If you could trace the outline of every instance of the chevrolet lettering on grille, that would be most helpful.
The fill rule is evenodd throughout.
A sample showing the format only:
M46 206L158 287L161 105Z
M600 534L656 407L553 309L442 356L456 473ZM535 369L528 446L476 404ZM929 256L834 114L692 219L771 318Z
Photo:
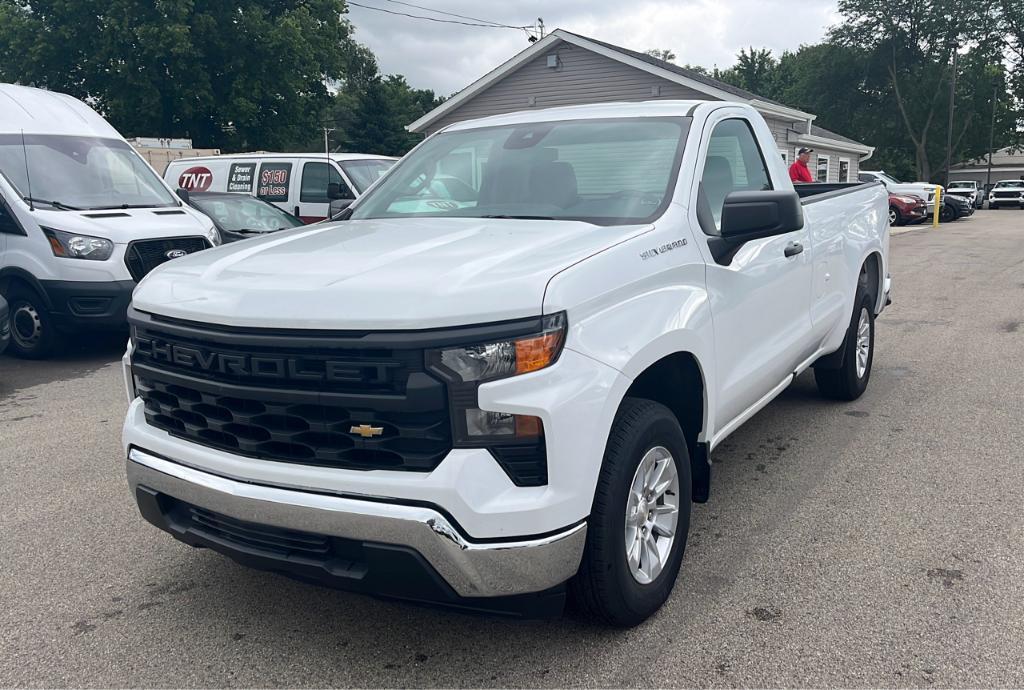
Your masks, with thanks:
M359 382L373 384L385 383L390 380L390 371L399 367L399 363L387 362L368 362L227 353L204 348L187 346L140 335L135 337L135 353L139 358L200 372L266 380L321 381L332 382Z

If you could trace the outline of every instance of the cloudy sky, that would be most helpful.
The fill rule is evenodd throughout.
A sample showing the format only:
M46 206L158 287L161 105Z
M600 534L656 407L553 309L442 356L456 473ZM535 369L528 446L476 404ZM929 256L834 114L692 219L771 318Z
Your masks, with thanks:
M836 22L835 0L636 0L564 0L554 3L537 0L496 1L490 0L407 0L415 5L514 26L531 25L541 16L549 31L557 27L641 51L653 48L672 49L677 63L725 67L732 65L739 49L746 46L767 47L777 53L821 40L828 26ZM349 16L356 28L356 38L375 52L382 72L405 74L411 85L448 95L467 85L527 46L524 31L445 24L399 16L351 5ZM451 17L412 7L396 0L353 0L365 5L397 12L461 21Z

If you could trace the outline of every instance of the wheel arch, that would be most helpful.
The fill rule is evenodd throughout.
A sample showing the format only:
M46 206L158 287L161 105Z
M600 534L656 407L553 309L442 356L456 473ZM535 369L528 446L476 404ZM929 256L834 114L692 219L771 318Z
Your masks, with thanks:
M626 398L641 398L660 403L670 410L682 428L690 457L693 497L694 502L706 502L709 496L710 484L710 464L708 446L701 438L707 428L708 408L707 380L699 360L692 352L681 350L665 355L647 365L633 380L618 402L619 409Z
M18 285L24 285L38 295L43 302L47 309L52 309L53 305L46 291L38 279L27 271L19 267L11 266L0 269L0 294L7 295L13 286Z

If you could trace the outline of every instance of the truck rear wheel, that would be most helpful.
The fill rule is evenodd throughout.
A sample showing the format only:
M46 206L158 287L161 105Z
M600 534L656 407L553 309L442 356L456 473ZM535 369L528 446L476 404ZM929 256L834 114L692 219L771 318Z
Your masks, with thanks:
M843 359L839 367L834 369L814 368L815 380L819 391L823 396L838 400L852 401L860 397L867 387L873 362L875 317L872 301L869 295L859 290L853 315L846 336Z
M608 441L588 527L587 542L580 571L570 585L573 602L582 611L613 625L627 627L639 624L659 609L671 593L681 564L689 528L692 491L690 464L685 438L676 418L668 408L656 402L627 397L620 408Z
M57 338L52 320L42 300L35 291L18 285L12 288L7 298L10 311L11 335L8 350L9 354L28 359L44 359L54 352Z

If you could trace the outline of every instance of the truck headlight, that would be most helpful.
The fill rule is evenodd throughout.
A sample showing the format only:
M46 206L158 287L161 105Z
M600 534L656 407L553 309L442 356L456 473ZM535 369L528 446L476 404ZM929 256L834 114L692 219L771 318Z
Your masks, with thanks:
M543 425L538 417L480 410L478 400L478 387L483 383L544 369L557 361L564 345L566 334L566 318L564 312L543 317L538 331L524 336L498 341L433 350L427 353L427 365L448 383L450 401L457 447L488 447L493 443L541 439L543 435Z
M109 259L112 254L114 246L110 240L86 235L74 234L43 226L42 229L49 242L52 252L56 257L102 261Z

